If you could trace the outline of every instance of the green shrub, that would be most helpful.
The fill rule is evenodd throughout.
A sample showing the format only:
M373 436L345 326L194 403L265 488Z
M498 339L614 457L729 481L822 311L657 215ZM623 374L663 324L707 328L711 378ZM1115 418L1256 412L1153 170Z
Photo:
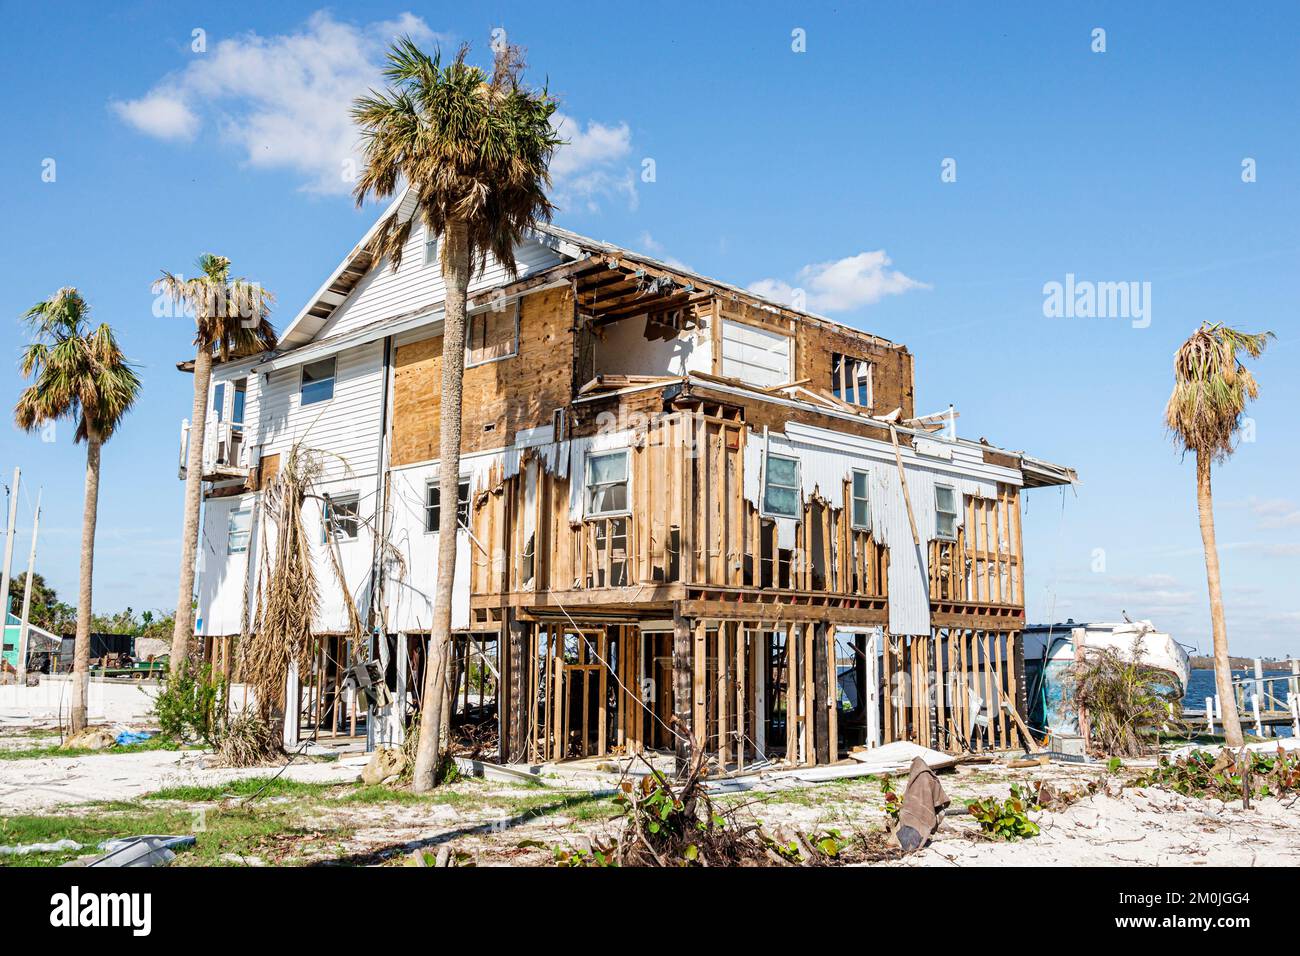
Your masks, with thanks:
M157 720L163 734L178 740L201 740L212 746L226 699L226 687L221 677L214 675L210 666L205 664L194 667L187 661L182 664L178 674L164 678L163 687L155 699L152 714Z
M968 802L968 812L979 824L983 831L997 838L1013 841L1039 835L1039 826L1028 818L1028 810L1037 808L1031 797L1017 785L1011 785L1009 800L1000 801L993 797Z

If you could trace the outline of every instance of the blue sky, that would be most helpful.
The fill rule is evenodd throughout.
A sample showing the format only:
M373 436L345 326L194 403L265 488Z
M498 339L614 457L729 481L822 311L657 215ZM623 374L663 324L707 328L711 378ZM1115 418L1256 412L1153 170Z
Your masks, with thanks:
M556 159L560 225L685 263L706 274L784 294L800 288L813 309L908 345L916 356L918 409L959 408L959 432L1077 467L1079 489L1031 492L1026 528L1031 620L1150 617L1184 641L1207 648L1209 628L1191 469L1165 437L1161 423L1176 345L1205 319L1278 333L1256 370L1264 395L1251 411L1256 437L1214 475L1229 631L1238 653L1300 654L1300 496L1294 411L1300 404L1300 360L1295 347L1300 280L1300 135L1295 124L1300 77L1300 5L904 4L857 6L659 4L566 15L553 4L295 4L218 8L210 4L127 2L114 5L8 5L0 46L7 98L0 226L0 352L15 361L24 337L17 316L64 284L79 287L141 368L141 403L104 452L96 590L98 610L173 605L182 501L176 470L178 422L189 413L191 380L173 366L192 352L184 320L153 317L149 285L160 269L187 271L200 251L217 251L278 294L281 325L297 311L377 213L354 208L341 173L350 148L346 101L374 78L383 44L397 28L446 47L467 39L483 60L494 27L529 49L530 74L559 95L570 145ZM38 484L47 500L38 567L65 597L75 595L84 452L65 427L51 443L0 425L0 472L24 468L23 525ZM1146 319L1044 316L1044 284L1083 281L1151 283ZM1243 161L1254 160L1255 182L1243 182ZM943 181L944 160L955 161L956 181ZM8 403L21 386L10 372ZM15 552L26 561L26 529Z

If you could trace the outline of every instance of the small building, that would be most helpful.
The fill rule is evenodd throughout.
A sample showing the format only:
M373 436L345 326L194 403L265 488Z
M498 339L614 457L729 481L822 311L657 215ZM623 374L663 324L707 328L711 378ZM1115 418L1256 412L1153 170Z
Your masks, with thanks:
M17 668L21 630L21 619L10 611L6 616L3 638L3 670L7 672L16 672ZM29 663L34 655L42 654L49 655L59 648L59 638L44 629L29 622L27 651Z

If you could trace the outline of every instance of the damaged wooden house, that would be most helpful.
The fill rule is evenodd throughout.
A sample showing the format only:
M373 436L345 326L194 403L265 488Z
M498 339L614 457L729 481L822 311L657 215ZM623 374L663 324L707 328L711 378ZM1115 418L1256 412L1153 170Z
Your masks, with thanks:
M440 502L437 486L443 288L435 240L416 226L398 270L370 257L365 236L283 331L279 350L219 364L214 373L204 461L205 495L197 626L213 663L230 673L266 563L258 496L294 444L322 449L326 502L310 505L322 582L331 578L325 541L336 541L350 600L365 628L358 634L339 588L323 587L314 667L291 676L285 697L292 736L364 735L371 746L400 738L417 706L429 630L438 534L457 534L455 699L459 722L489 736L500 761L537 763L589 756L703 748L723 766L832 763L853 747L907 739L951 752L1019 746L1024 735L1022 492L1075 481L1071 469L956 435L954 411L919 418L914 403L914 358L906 347L626 250L551 227L540 228L520 246L515 278L490 261L471 283L459 500ZM369 661L386 692L360 694L354 666ZM409 215L415 200L407 195L394 205Z

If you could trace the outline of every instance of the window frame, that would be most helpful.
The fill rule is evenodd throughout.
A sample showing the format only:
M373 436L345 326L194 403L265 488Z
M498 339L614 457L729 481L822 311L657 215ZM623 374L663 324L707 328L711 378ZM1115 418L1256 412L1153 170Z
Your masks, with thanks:
M438 264L439 238L427 232L424 244L424 264L426 267Z
M304 407L331 402L335 396L338 368L338 355L331 355L313 362L305 362L299 365L299 381L298 394L300 407ZM332 365L332 372L329 377L316 379L309 383L304 382L305 377L308 367L322 365L328 362ZM308 401L304 393L304 385L317 385L329 381L329 396L322 398L314 398Z
M225 381L215 382L213 389L213 393L212 410L215 416L215 422L219 424L223 423L225 419L225 407L226 385Z
M801 481L802 477L801 462L798 457L779 453L768 450L765 454L764 462L760 514L765 517L780 518L798 520L802 514ZM769 462L773 458L784 461L794 462L795 468L795 484L792 486L778 483L773 486L780 488L793 488L796 499L795 514L790 514L771 510L768 505L768 488L772 485Z
M957 490L954 485L943 483L935 483L934 488L934 501L936 517L935 535L938 540L957 541L958 521L960 514L960 503ZM952 497L952 510L948 511L940 508L939 494L942 489L948 491ZM952 530L950 534L942 533L939 518L944 515L952 515Z
M519 353L520 335L520 299L515 299L513 303L511 350L505 354L474 360L470 358L475 319L481 319L486 326L487 318L494 311L491 307L471 313L466 318L465 359L464 369L477 367L517 357Z
M359 540L361 523L360 508L360 496L358 492L346 492L339 495L330 495L322 504L322 542L327 543L331 536L336 542L344 543ZM350 505L354 508L352 520L353 533L349 535L339 533L333 515L334 510L340 506Z
M619 448L598 451L588 450L584 459L583 478L583 518L605 518L630 516L632 508L632 473L629 448ZM591 463L594 459L621 456L624 463L624 477L619 481L601 482L594 486L591 481ZM625 487L625 508L595 511L593 504L593 488L608 486L622 483Z
M424 506L424 534L440 534L441 516L441 502L435 505L430 503L430 493L436 493L440 496L440 478L434 477L426 480ZM457 530L469 530L470 506L470 477L466 475L458 478L457 525ZM430 527L430 518L435 512L438 516L437 527ZM462 487L465 491L464 501L459 500ZM464 507L464 523L461 522L461 511Z
M850 489L850 525L853 530L864 531L870 531L872 526L870 507L871 494L870 489L870 470L855 468L851 470ZM860 524L857 520L856 512L859 499L856 488L856 479L861 474L866 484L865 495L861 498L866 509L866 515L865 522Z
M228 556L247 553L251 544L252 522L252 505L241 504L239 507L230 509L227 515L227 548L226 552ZM235 528L235 519L237 515L247 515L247 526L238 532ZM243 546L236 549L233 543L237 535L243 535Z
M833 352L831 366L831 394L839 400L851 405L869 410L874 408L874 375L875 361L846 353ZM855 374L851 377L846 374L845 367L846 363L851 363ZM863 380L865 380L866 402L862 401ZM853 400L848 397L848 388L852 388Z

